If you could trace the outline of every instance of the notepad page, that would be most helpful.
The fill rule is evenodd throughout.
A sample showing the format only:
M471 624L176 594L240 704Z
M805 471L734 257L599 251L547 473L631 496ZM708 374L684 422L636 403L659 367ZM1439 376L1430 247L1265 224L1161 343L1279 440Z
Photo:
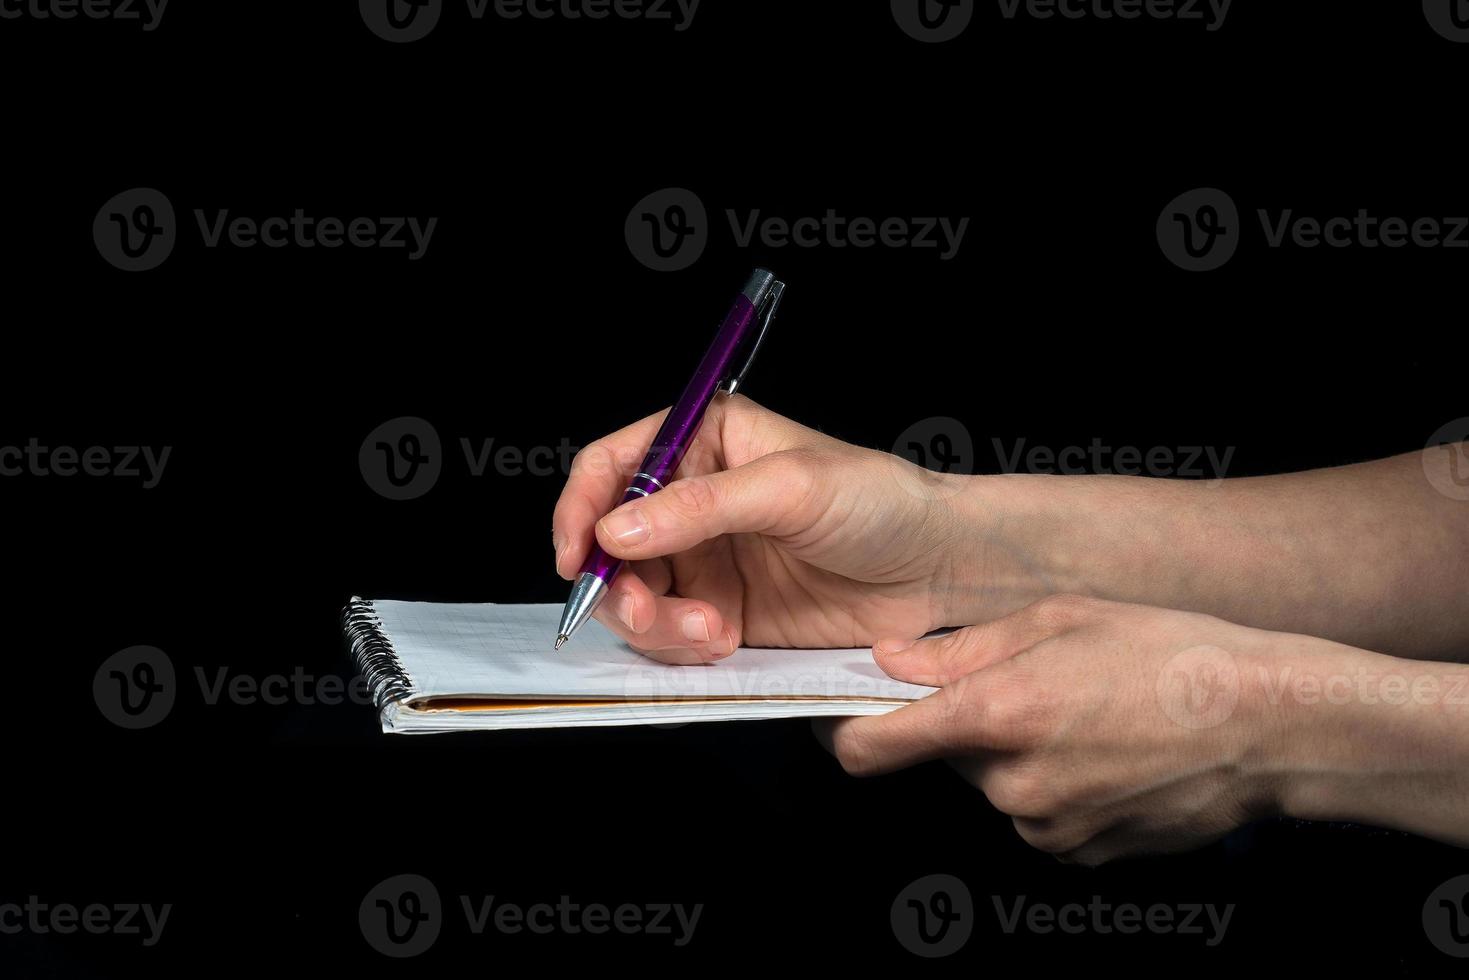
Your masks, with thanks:
M814 650L742 648L718 663L690 667L663 665L638 654L599 623L591 621L559 652L552 650L561 612L560 605L466 604L375 600L373 606L414 689L413 701L431 697L585 699L739 698L744 699L807 698L913 700L929 695L934 689L888 678L873 660L870 649Z

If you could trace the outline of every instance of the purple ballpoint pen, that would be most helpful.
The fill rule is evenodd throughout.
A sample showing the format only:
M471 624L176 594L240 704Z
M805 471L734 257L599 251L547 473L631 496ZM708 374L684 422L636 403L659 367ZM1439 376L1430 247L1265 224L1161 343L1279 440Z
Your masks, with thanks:
M710 402L721 389L732 395L740 387L784 294L785 284L768 271L758 268L738 297L687 387L664 421L640 469L625 492L621 504L661 491L673 476L698 431ZM607 554L594 540L591 551L576 580L561 617L555 647L558 651L591 617L625 562Z

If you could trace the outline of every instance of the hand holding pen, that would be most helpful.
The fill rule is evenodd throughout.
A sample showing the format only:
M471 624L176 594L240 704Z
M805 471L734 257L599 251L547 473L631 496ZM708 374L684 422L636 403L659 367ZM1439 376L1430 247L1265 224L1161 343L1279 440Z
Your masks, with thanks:
M707 410L719 390L734 395L746 375L784 294L785 285L764 269L755 272L734 303L694 375L654 438L641 468L623 494L624 503L665 490L699 431ZM605 599L624 562L594 544L577 578L562 617L554 647L558 650L581 628Z
M710 398L702 428L673 423L690 415L679 408L650 417L594 442L580 453L556 508L553 533L558 574L577 584L571 614L590 605L595 618L637 650L668 663L704 663L730 655L741 643L775 647L853 647L887 636L942 625L948 593L938 588L958 542L951 502L944 499L953 478L930 473L896 457L841 442L761 407L741 394ZM749 338L732 361L726 388L740 389L757 337ZM768 273L759 272L730 316L755 307ZM703 370L690 390L701 393L725 372ZM774 309L768 299L764 315L753 318L763 331ZM661 446L678 445L679 465ZM620 567L620 574L595 573Z

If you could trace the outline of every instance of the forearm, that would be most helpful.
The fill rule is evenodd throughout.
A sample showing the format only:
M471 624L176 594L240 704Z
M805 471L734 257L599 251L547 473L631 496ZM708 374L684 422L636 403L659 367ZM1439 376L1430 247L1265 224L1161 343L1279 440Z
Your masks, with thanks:
M1207 613L1260 628L1310 634L1397 655L1439 659L1469 659L1469 503L1441 493L1425 474L1425 465L1449 467L1448 450L1441 458L1416 454L1336 469L1207 483L1120 477L1003 476L969 478L956 501L966 527L981 528L964 542L963 581L954 615L967 623L1002 614L1048 592L1067 592Z
M1257 762L1272 790L1272 802L1281 813L1303 819L1351 821L1407 831L1469 847L1469 667L1401 660L1306 637L1280 637L1287 649L1247 660L1241 679L1241 697L1255 702L1251 718L1262 732Z

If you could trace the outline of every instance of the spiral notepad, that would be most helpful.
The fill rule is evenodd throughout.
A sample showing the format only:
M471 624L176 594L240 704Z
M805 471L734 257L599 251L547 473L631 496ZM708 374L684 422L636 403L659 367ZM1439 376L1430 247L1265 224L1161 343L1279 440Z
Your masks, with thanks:
M718 663L696 666L667 666L641 656L594 620L558 653L551 650L561 606L427 603L353 598L341 617L350 653L370 687L385 732L438 733L469 730L665 724L819 716L855 716L887 713L934 690L893 680L874 663L870 649L808 650L742 648Z

